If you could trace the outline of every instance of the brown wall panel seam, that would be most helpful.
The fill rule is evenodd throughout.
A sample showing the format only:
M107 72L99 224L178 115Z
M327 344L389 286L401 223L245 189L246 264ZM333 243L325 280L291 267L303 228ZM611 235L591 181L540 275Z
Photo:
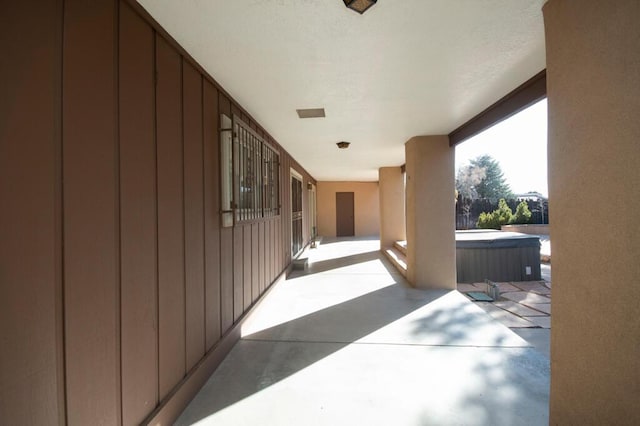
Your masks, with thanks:
M183 263L183 301L184 329L183 338L184 336L184 370L182 376L183 378L188 370L188 345L187 338L188 334L187 303L187 261L186 257L187 247L186 220L187 217L185 197L186 190L185 167L185 129L184 110L185 106L184 93L184 56L180 54L180 112L181 137L182 157L181 165L182 189L182 227L183 249L182 253Z
M207 352L207 331L208 327L207 320L207 253L206 232L207 228L206 223L206 161L204 141L205 139L205 104L204 79L200 73L200 81L201 105L200 109L201 121L201 137L202 173L201 177L202 181L202 221L203 273L203 279L202 283L203 287L203 319L204 324L203 331L203 337L205 353Z
M113 56L114 90L114 156L116 160L114 162L115 192L115 226L116 274L118 281L115 285L116 295L114 299L116 305L116 330L119 335L115 337L116 347L116 353L114 354L116 362L116 397L118 426L123 424L123 410L122 397L123 393L122 384L122 307L121 299L122 295L122 280L121 255L122 251L121 224L121 195L120 172L120 115L119 103L120 99L119 95L120 91L119 59L120 23L120 0L114 0L114 21Z
M154 31L164 38L171 47L175 48L182 57L187 60L204 76L221 92L230 99L234 99L199 63L190 55L188 51L181 46L153 17L144 7L135 0L123 0L128 3L137 14L154 29ZM244 109L240 108L245 113Z
M62 15L62 45L60 62L61 66L60 85L61 89L60 98L60 132L61 136L60 147L60 192L62 204L61 208L62 210L62 226L61 228L62 236L61 240L62 244L61 250L62 270L62 303L63 321L62 326L64 337L64 344L63 348L64 352L64 400L65 424L68 424L69 402L69 383L67 379L67 308L66 299L67 291L65 246L65 208L64 171L65 163L64 159L65 147L64 106L65 97L64 92L65 87L64 82L65 64L64 59L65 48L66 18L66 2L63 0Z
M57 377L59 381L57 387L58 393L58 405L59 409L58 418L60 425L67 424L67 415L68 407L67 402L66 343L65 288L64 223L64 191L63 178L64 156L63 125L64 61L65 0L59 0L58 4L60 16L60 31L58 35L59 59L59 68L58 85L57 118L59 128L57 134L56 169L55 183L58 194L56 198L57 205L56 210L58 217L56 221L57 233L56 249L58 253L56 262L60 274L56 274L59 282L56 288L56 304L59 310L56 315L57 325L57 332L61 338L56 350L60 358L57 363Z
M218 275L219 279L218 288L218 313L219 335L218 340L221 340L223 333L223 301L222 292L223 280L222 251L222 238L221 215L219 212L222 207L222 203L221 199L222 195L221 189L218 194L218 210L216 218L218 229L218 254ZM221 114L220 101L220 94L217 88L213 87L216 91L215 101L217 105L216 112L216 116L214 121L216 124L215 129L217 140L216 147L218 151L218 164L214 164L214 174L217 169L218 177L217 181L220 189L222 182L222 167L220 166L222 159L220 133L221 124L220 121Z
M158 205L159 201L158 192L159 188L158 183L159 178L158 161L157 124L158 124L157 115L157 85L158 81L157 60L157 43L158 33L154 28L152 31L153 37L153 80L154 84L153 97L154 110L153 119L153 134L155 157L155 215L155 240L156 262L155 266L156 272L155 276L156 284L156 322L155 326L156 336L156 365L157 369L156 382L156 399L155 404L158 405L160 398L160 314L159 263L159 207Z

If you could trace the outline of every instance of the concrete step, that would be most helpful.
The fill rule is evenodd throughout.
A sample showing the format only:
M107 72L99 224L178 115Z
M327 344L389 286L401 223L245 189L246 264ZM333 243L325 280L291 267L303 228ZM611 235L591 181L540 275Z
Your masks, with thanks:
M406 242L407 241L398 241L394 242L394 247L399 251L405 256L407 255Z
M394 266L402 275L406 277L407 271L407 263L405 254L398 249L395 246L390 248L382 250L384 253Z
M295 270L304 270L304 271L308 270L308 257L306 256L302 256L302 255L292 261L292 269Z

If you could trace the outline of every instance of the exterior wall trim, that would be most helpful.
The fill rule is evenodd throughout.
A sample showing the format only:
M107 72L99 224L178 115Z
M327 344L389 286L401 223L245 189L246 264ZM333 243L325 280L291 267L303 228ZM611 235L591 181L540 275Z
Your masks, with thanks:
M140 425L147 426L156 426L173 424L185 408L207 381L241 337L241 331L244 323L278 284L285 280L290 268L290 266L281 273L253 305L247 310L243 314L227 332L190 371L166 396Z

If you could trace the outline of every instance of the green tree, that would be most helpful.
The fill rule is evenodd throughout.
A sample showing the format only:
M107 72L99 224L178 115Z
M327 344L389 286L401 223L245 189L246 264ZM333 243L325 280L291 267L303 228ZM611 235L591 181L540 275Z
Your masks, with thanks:
M513 198L514 194L507 183L500 166L499 162L488 155L482 155L470 161L470 166L476 170L484 170L484 176L474 187L476 193L479 198L485 198L494 201L503 198Z
M532 213L529 209L526 201L522 201L516 206L516 211L509 221L510 224L528 224L531 220Z
M511 223L513 212L506 202L504 198L499 200L498 208L490 213L484 212L480 214L476 227L482 229L501 229L501 226Z

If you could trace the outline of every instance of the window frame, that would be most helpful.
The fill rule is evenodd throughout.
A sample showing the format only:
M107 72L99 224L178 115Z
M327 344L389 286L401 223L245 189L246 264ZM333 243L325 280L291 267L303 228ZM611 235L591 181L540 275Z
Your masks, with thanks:
M221 185L221 211L223 227L231 227L241 223L246 223L280 216L281 212L280 193L280 153L259 134L240 118L235 113L231 119L225 114L221 114L221 145L220 149Z

